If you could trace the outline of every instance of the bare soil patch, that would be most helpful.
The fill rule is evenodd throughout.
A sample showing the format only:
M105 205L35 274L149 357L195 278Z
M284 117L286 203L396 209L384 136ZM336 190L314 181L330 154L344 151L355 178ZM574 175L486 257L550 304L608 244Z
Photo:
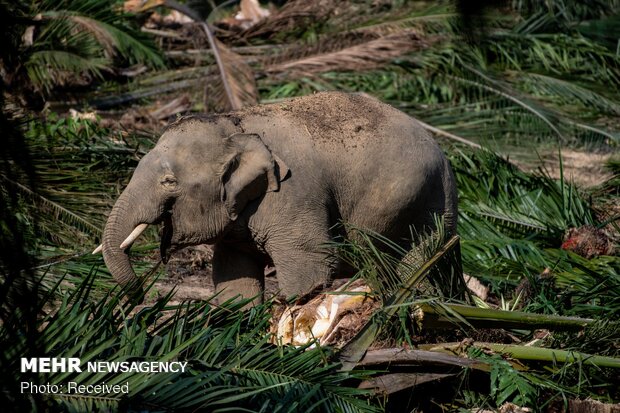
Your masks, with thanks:
M189 300L206 300L213 296L215 292L212 276L212 269L211 265L212 253L211 247L206 245L200 245L192 247L188 247L173 254L166 266L166 275L155 283L152 294L145 298L146 304L151 304L174 289L174 296L170 303L175 304ZM266 296L277 295L279 290L273 269L266 268L265 291Z
M581 187L586 188L599 185L611 178L613 174L605 167L606 162L612 158L614 154L606 153L596 153L565 148L561 150L561 159L558 151L545 151L541 152L540 159L543 163L536 165L515 160L515 163L526 170L534 170L541 166L547 171L552 178L560 179L562 170L566 181L572 182Z

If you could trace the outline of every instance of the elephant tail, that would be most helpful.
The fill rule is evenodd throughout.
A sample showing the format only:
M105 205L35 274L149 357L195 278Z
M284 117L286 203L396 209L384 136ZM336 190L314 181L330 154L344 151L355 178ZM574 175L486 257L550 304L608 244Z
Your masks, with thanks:
M455 176L448 159L444 157L445 169L443 176L443 188L445 196L444 211L444 224L446 232L446 236L449 237L456 235L457 231L458 209L458 196Z

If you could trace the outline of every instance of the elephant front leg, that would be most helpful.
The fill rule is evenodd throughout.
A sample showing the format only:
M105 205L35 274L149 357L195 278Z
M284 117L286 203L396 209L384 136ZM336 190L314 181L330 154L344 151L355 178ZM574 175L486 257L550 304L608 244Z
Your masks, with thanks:
M326 251L309 250L302 248L298 249L286 249L271 253L271 255L276 271L280 292L287 297L304 294L309 292L315 287L322 285L326 286L330 284L333 279L337 265L335 259Z
M212 264L213 268L213 281L215 285L215 290L218 294L218 301L221 303L240 295L244 298L251 298L255 297L252 304L256 305L263 302L264 279L264 265L247 252L240 251L228 245L215 245Z

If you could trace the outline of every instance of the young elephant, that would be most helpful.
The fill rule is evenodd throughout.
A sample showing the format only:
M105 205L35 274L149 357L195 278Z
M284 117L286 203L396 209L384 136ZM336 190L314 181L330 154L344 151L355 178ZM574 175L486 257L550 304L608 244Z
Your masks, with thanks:
M263 289L263 271L266 263L274 263L281 292L287 295L303 293L339 274L339 263L331 257L324 245L340 236L348 236L338 222L347 222L379 233L394 241L400 241L410 236L410 225L419 233L433 226L433 214L442 214L449 233L455 233L457 206L455 181L448 161L432 137L411 117L366 95L326 92L271 105L257 106L226 114L184 118L170 125L153 149L141 160L128 185L118 199L108 219L103 236L103 258L117 282L126 284L136 279L126 251L147 224L163 224L161 251L164 262L171 252L192 244L214 244L213 271L214 282L222 300L241 294L246 297L257 296Z

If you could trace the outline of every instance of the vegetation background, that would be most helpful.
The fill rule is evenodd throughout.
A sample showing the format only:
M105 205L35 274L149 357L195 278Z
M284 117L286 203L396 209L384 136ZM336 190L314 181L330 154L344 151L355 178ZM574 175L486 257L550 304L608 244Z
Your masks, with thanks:
M611 411L619 401L620 333L620 261L618 257L620 101L620 3L616 0L580 2L566 0L489 2L482 5L466 1L292 0L269 5L269 16L245 14L245 20L234 19L239 5L214 1L163 1L43 0L0 3L2 95L0 181L0 271L0 351L2 398L17 411L164 411L476 411L480 409L508 411ZM244 303L213 304L207 299L181 301L159 279L167 274L157 265L155 235L133 253L150 286L147 306L130 302L112 282L100 256L93 256L107 214L141 156L153 146L164 124L186 113L220 111L332 89L370 93L421 120L448 152L458 180L460 203L459 229L463 271L481 283L481 290L463 308L432 286L421 287L392 306L395 292L407 286L407 279L367 242L340 246L370 284L391 286L375 293L382 306L368 324L377 327L375 348L430 349L435 356L417 352L417 363L360 365L343 370L342 353L330 346L296 347L271 344L268 332L274 301L246 312L237 311ZM186 374L20 374L19 357L57 355L92 360L188 360L192 369ZM70 380L81 384L130 382L130 394L70 395L20 394L19 382L64 383ZM429 324L418 325L413 309L423 304L427 314L438 314L450 322L448 330ZM417 274L441 247L438 242L409 269ZM187 273L176 274L181 289ZM378 376L387 384L375 391Z

